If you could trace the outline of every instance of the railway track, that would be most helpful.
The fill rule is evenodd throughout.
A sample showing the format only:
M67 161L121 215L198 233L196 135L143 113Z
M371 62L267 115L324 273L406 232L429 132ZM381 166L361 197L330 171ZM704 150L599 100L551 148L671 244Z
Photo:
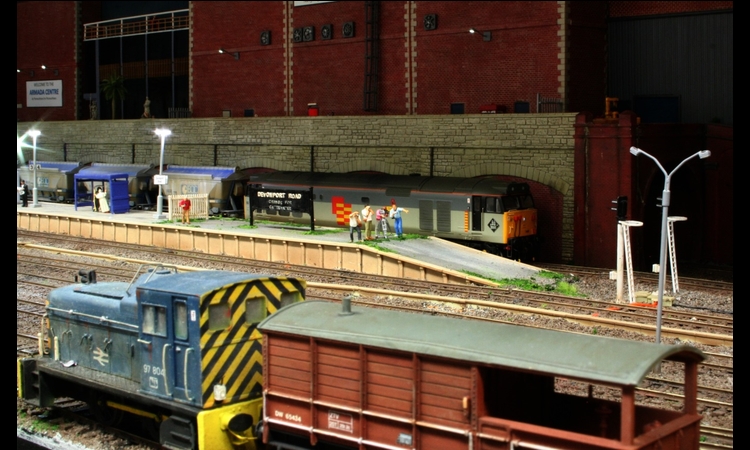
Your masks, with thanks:
M524 309L530 306L519 305L518 296L526 293L513 290L503 290L474 286L441 285L433 282L413 285L408 288L417 292L390 291L386 289L396 285L404 285L404 280L390 280L385 277L375 277L368 275L327 271L326 277L337 283L310 282L308 296L339 300L345 293L355 292L361 302L371 301L385 302L388 307L395 307L393 303L405 297L411 297L410 302L421 302L420 310L424 311L425 304L430 311L444 313L446 309L456 315L466 315L467 311L475 312L484 306L498 308L504 304L500 299L513 299L507 306L521 314L535 314ZM42 289L50 289L73 282L71 274L77 272L78 265L74 266L60 254L67 251L57 248L54 256L34 256L34 264L44 264L47 274L43 278L34 280L24 273L27 267L31 272L33 265L25 257L19 267L19 283ZM88 258L79 266L97 270L97 275L103 280L129 281L138 265L147 261L116 257L112 255L102 255L100 264ZM183 252L170 251L165 253L173 257L189 258L198 266L208 266L212 264L234 264L237 270L249 271L258 268L248 261ZM733 408L731 401L734 392L700 385L700 404L707 408ZM324 272L282 264L269 268L269 262L262 262L262 271L268 272L272 269L305 277L322 277ZM732 357L717 354L709 355L709 359L701 368L701 374L706 370L732 372ZM679 382L648 377L648 383L667 386L664 392L647 390L642 394L646 397L656 396L668 400L670 396L668 386L679 386ZM563 306L567 298L554 299L554 296L544 295L530 303L546 302L548 309L537 306L535 310L551 311ZM23 336L19 333L19 340L26 339L29 343L23 350L19 344L19 351L32 352L36 347L30 343L37 338L30 333ZM591 319L596 319L597 306L576 305L579 309L583 308ZM19 299L19 310L24 305L37 306L40 311L43 305L31 299ZM447 293L467 298L453 297L445 298L431 293ZM727 430L721 428L715 432L726 440ZM339 285L344 281L356 283L357 288ZM81 251L73 251L69 253L88 257L93 256ZM144 251L136 246L127 246L127 251ZM39 315L31 311L27 313L38 323ZM729 447L700 447L705 448L731 448L731 442ZM302 275L297 274L298 271L310 271ZM377 287L364 287L368 283ZM34 246L20 245L29 249ZM511 318L509 322L518 323ZM80 241L74 245L83 245ZM590 304L592 300L584 299ZM154 258L161 256L157 253Z
M449 314L461 316L472 316L480 320L493 320L509 323L515 322L511 318L501 319L488 319L477 314L478 309L490 310L483 316L494 317L499 316L499 311L507 310L512 313L531 314L553 314L571 320L577 319L566 313L561 313L556 309L551 310L536 308L532 310L527 307L514 304L507 305L497 299L497 295L490 301L448 297L418 293L409 293L390 291L386 291L380 288L355 288L350 285L312 283L308 285L313 289L308 296L313 296L316 290L328 293L330 297L320 297L334 301L354 291L358 297L363 297L360 302L375 306L381 306L384 302L393 307L407 308L413 310L422 310L426 308L444 314ZM132 273L137 267L137 263L131 263L129 267L112 269L108 266L103 264L93 266L103 270L109 280L127 281L132 278ZM45 275L43 282L24 280L18 282L51 288L68 284L73 280L63 277ZM61 269L69 266L70 262L50 257L35 257L35 260L47 267ZM716 370L722 370L731 371L731 360L725 357L722 363L717 363L712 367ZM420 303L419 307L398 305L393 300L398 299L404 302ZM630 324L619 325L623 329L629 329ZM542 300L536 300L548 302L549 298ZM88 263L87 267L91 268L92 264ZM448 285L452 289L456 288L452 285ZM332 292L336 293L331 297Z
M685 276L678 273L678 284L682 290L698 289L707 290L713 290L719 293L733 292L733 281L727 281L732 279L732 274L727 271L720 271L705 269L701 269L705 272L709 271L714 274L714 279L709 279ZM537 266L546 270L578 276L595 276L607 279L612 269L583 267L562 264L542 263ZM658 274L647 272L634 272L634 278L636 282L653 285L655 290L658 285ZM671 290L671 276L667 275L665 289ZM694 272L699 270L693 269Z
M230 270L254 272L269 272L293 274L308 280L321 280L327 283L379 288L384 292L388 290L416 292L450 297L467 298L490 301L502 305L533 308L541 315L566 315L567 319L602 327L618 326L633 332L655 335L656 309L592 299L563 296L545 292L525 291L494 286L460 285L430 281L410 280L384 276L302 266L204 254L197 252L156 249L130 244L114 244L100 243L99 250L114 253L121 251L146 253L150 260L129 260L133 263L153 264L154 260L181 258L199 267L214 264L222 264ZM666 337L718 345L733 345L733 318L730 314L701 313L669 309L662 317L662 333ZM71 237L65 237L64 243L74 246L90 244L90 240ZM22 247L33 248L34 245L20 243ZM62 244L56 236L57 245ZM54 251L63 251L58 246Z

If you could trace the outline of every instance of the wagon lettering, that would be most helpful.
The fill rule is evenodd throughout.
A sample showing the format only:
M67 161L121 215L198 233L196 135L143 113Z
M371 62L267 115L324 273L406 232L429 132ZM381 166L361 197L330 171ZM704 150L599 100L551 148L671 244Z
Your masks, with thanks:
M354 428L353 425L353 417L349 414L340 413L332 411L329 411L328 416L328 428L334 430L341 431L349 433L353 433Z
M300 415L289 413L283 412L285 411L274 410L274 417L278 418L282 418L291 421L295 422L300 423L302 422L302 418Z
M300 423L302 422L302 420L301 416L294 414L286 413L284 417L287 420Z

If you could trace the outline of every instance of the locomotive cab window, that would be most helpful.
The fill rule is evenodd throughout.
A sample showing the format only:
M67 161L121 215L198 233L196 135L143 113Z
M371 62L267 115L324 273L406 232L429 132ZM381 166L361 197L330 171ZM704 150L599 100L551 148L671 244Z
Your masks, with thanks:
M302 300L301 293L297 291L293 292L284 293L281 295L280 308L282 308L288 305L298 302Z
M247 325L256 324L260 322L266 318L266 297L252 297L245 300L245 320Z
M175 339L186 341L188 340L188 309L185 301L178 301L174 303L174 327Z
M516 196L503 196L502 201L503 211L510 211L520 209L519 198Z
M167 335L167 319L166 308L164 307L153 305L143 305L143 331L144 333L163 337Z
M229 305L224 302L212 305L209 306L209 331L218 331L227 329L230 325L231 321L231 311Z
M485 203L485 212L490 213L502 213L502 204L499 198L493 197L487 197Z

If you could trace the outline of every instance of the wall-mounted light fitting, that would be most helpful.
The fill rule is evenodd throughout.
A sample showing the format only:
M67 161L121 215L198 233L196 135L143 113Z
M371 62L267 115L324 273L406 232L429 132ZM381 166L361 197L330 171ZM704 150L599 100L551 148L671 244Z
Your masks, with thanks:
M492 36L491 31L486 31L482 32L472 27L469 30L470 34L481 33L483 38L483 41L491 41Z
M219 48L219 53L224 54L231 54L234 58L235 60L239 60L239 52L234 52L230 53L223 49L223 48Z
M53 74L56 76L60 75L59 74L59 70L57 69L53 69ZM48 68L47 66L43 64L41 67L43 70L47 70ZM33 76L34 75L33 70L29 72L31 72L31 76ZM20 70L19 71L20 73Z

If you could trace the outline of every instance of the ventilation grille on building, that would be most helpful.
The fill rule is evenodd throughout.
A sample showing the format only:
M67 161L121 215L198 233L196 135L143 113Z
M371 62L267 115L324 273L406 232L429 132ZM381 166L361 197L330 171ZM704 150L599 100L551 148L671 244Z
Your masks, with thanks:
M355 33L355 26L354 22L345 22L342 29L342 34L344 38L349 38L354 37Z
M309 27L304 27L303 32L303 40L306 42L313 41L315 36L314 33L314 27L312 26L307 26Z
M437 15L435 14L428 14L424 16L424 29L428 31L435 30L437 27Z
M329 40L333 38L332 33L333 29L331 24L327 24L322 26L320 31L321 37L321 39L325 40Z

